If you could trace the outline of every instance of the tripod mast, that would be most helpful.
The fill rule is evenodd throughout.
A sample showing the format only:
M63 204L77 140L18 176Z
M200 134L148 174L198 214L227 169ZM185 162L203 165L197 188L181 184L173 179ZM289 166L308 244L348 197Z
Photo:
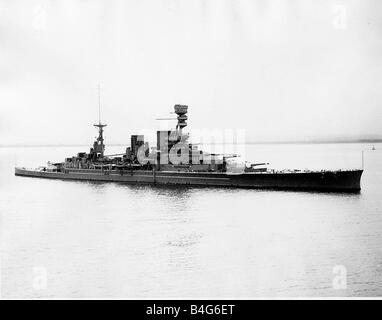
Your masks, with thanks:
M94 127L97 127L99 132L98 138L97 139L94 143L94 152L98 154L103 158L104 156L105 144L104 146L103 128L107 126L107 124L102 124L101 121L101 107L100 88L100 84L98 84L98 106L99 120L98 124L94 124Z

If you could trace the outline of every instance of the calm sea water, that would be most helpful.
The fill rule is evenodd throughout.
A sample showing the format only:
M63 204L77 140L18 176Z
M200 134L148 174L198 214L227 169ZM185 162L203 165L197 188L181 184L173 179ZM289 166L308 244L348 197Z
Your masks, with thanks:
M88 149L79 147L0 148L1 272L1 294L3 298L84 298L88 297L111 298L207 297L216 298L333 296L382 296L382 144L377 144L374 152L368 144L290 144L286 145L247 145L245 157L256 162L269 161L274 168L356 168L361 166L361 150L365 150L365 170L362 180L362 191L358 194L340 194L204 188L140 186L111 183L94 183L17 177L13 175L14 164L29 166L45 164L46 160L59 161L65 157ZM122 151L122 146L107 149L110 153Z

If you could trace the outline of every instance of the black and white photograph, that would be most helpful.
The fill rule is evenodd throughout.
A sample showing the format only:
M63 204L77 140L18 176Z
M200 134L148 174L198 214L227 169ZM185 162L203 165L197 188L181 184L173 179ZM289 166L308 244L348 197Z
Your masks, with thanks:
M162 304L148 305L142 312L150 316L232 315L238 308L234 300L284 299L335 300L380 299L382 291L382 2L376 0L0 0L0 298L6 300L161 300ZM165 300L199 300L199 304L185 308L166 306ZM205 305L202 300L229 301L234 303Z

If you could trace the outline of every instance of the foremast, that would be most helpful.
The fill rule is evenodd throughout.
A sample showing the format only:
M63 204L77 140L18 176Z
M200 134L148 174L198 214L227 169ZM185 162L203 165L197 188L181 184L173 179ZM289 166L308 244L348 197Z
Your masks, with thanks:
M108 125L101 122L101 107L100 88L100 84L98 84L98 97L99 115L99 119L98 123L94 124L94 127L98 128L98 136L94 142L93 146L93 150L91 150L91 154L92 152L98 159L98 157L103 158L104 156L105 147L103 134L104 128Z
M104 157L105 146L104 141L103 133L104 129L107 125L108 124L102 124L99 120L99 122L98 124L94 124L94 127L97 127L99 132L99 134L95 142L94 140L93 148L93 152L98 156L102 158Z

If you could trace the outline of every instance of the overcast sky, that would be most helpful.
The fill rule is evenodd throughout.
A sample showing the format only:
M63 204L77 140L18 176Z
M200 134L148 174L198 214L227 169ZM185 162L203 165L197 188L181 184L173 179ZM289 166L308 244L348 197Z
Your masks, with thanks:
M246 130L247 139L251 141L313 139L344 137L382 137L382 0L339 1L273 0L134 0L125 1L65 0L38 1L0 0L0 144L64 144L91 143L96 131L91 125L98 117L98 81L102 87L102 119L108 123L106 135L108 143L128 143L130 134L143 129L157 130L160 124L154 118L167 116L176 103L189 104L189 126L196 128L238 128Z

